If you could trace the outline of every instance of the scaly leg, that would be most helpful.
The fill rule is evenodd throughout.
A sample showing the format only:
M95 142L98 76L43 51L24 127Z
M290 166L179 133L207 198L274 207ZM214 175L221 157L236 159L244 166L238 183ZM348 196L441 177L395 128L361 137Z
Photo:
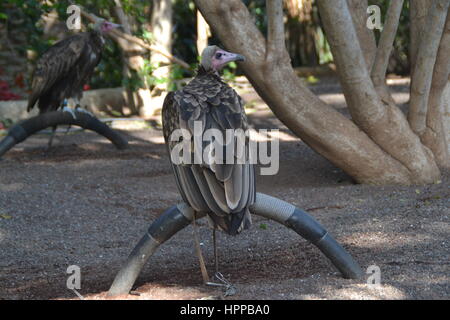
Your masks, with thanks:
M221 283L209 282L205 283L208 285L225 287L225 291L224 295L226 296L230 296L235 294L236 293L236 289L233 285L233 284L228 281L219 270L218 254L217 245L216 228L214 225L213 232L213 242L215 266L215 273L214 278L218 280Z
M52 132L48 142L47 151L49 151L50 150L52 146L53 138L54 138L57 127L58 126L53 126L52 128Z
M198 257L201 271L204 283L208 285L209 280L209 276L206 267L201 249L198 236L197 229L195 213L194 212L193 226L193 230L194 240L196 248L196 252Z

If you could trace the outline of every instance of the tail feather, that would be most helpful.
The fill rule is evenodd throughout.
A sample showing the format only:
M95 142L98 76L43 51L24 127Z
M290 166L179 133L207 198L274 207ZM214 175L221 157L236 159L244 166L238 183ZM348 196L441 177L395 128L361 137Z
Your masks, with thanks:
M235 235L239 234L242 230L250 228L251 222L251 216L249 211L246 207L243 210L229 214L224 216L220 216L213 213L209 213L208 216L212 221L214 226L230 235Z

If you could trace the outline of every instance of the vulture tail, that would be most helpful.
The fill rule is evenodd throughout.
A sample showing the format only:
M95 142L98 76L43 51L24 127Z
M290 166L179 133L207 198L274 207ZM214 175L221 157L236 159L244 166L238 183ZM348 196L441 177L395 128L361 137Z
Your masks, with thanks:
M243 230L249 228L251 224L251 218L249 210L246 208L238 212L234 212L225 216L221 216L211 213L208 215L211 219L216 227L230 235L234 236L238 234Z

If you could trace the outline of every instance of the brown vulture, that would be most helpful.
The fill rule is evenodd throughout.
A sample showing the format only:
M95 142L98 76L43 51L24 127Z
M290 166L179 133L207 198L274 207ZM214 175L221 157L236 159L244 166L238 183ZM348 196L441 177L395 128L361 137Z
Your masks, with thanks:
M216 46L209 46L203 51L199 68L196 77L192 80L181 90L168 93L165 99L162 111L162 120L164 137L170 154L178 142L170 138L172 133L177 129L186 129L194 136L194 121L200 121L203 134L209 129L219 130L225 139L227 129L246 130L248 126L243 101L237 93L221 79L219 72L225 65L232 61L244 61L243 56L225 51ZM235 235L250 226L251 222L249 207L255 201L255 172L252 164L246 159L244 163L240 162L219 164L215 163L189 164L184 163L172 165L178 188L185 202L192 207L194 211L206 213L213 225L214 229L219 229L231 235ZM246 137L244 147L247 158L249 153L249 143ZM201 144L204 151L207 146L208 142ZM192 151L199 152L193 146ZM200 151L200 158L204 154ZM216 272L217 270L217 255L216 260Z
M100 61L105 41L103 35L113 29L120 26L100 18L91 31L78 33L60 41L49 48L38 60L33 75L27 110L30 111L37 102L40 113L55 111L61 108L70 113L75 117L73 111L67 107L67 99L72 98L78 108L83 92L83 87L89 80ZM49 148L51 145L53 133L49 142ZM55 126L52 133L56 130Z

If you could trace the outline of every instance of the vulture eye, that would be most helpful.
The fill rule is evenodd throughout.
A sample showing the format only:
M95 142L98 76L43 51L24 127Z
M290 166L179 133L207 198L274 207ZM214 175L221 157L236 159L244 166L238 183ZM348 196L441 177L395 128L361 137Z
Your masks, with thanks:
M215 56L216 59L220 59L222 55L222 53L217 53Z

